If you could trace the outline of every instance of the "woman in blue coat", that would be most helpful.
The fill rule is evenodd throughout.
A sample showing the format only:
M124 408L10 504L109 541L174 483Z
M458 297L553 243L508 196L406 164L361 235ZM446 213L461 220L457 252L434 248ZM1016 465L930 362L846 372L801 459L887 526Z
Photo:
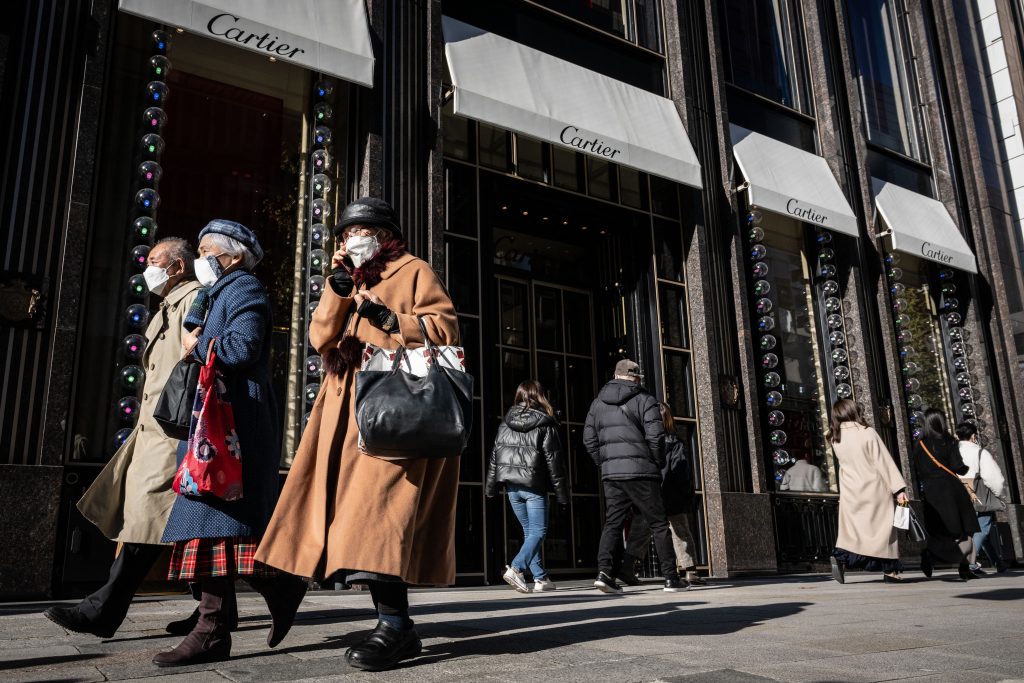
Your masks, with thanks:
M211 341L233 410L241 455L243 492L240 499L228 501L209 495L177 497L161 541L174 544L168 578L199 583L202 592L197 623L191 633L172 651L157 655L153 662L164 667L225 660L230 656L231 640L224 607L234 602L234 580L244 576L266 599L274 621L267 643L273 648L285 635L306 587L305 581L288 574L274 575L254 563L255 548L273 512L279 493L278 465L282 445L270 375L271 306L266 291L251 271L264 254L255 235L246 226L226 220L213 220L200 232L199 257L195 262L197 278L208 290L208 310L205 320L183 337L183 351L197 362L205 364ZM183 441L178 450L179 466L187 448Z

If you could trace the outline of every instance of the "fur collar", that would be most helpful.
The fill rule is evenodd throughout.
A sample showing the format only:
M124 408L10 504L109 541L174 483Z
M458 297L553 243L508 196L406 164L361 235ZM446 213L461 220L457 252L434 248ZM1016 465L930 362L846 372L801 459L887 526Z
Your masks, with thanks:
M406 253L406 245L404 241L393 239L381 243L378 252L372 259L353 271L353 279L357 287L362 286L371 288L380 283L383 274L389 263L396 260Z

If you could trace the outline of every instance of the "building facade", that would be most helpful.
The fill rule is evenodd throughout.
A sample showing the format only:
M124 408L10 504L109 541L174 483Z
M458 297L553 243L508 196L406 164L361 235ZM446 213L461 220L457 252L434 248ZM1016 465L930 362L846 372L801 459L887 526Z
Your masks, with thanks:
M447 285L459 314L468 369L476 376L475 434L462 459L456 543L459 583L494 582L521 539L503 498L486 499L482 482L490 442L520 380L536 376L552 393L570 463L572 504L551 510L545 565L558 577L593 573L603 510L598 472L582 447L582 424L590 402L621 356L639 360L649 389L669 403L691 453L698 493L694 517L700 569L714 576L806 571L826 564L834 543L838 505L837 465L825 442L830 406L837 398L854 397L916 489L908 456L923 409L939 407L957 421L973 419L1010 481L1007 512L999 514L1004 553L1023 559L1024 395L1015 326L1024 316L1016 143L1021 66L1020 9L1012 0L631 0L584 2L573 0L311 0L280 11L232 1L50 0L11 8L0 37L0 131L4 136L0 211L5 218L0 339L3 362L0 486L8 503L0 536L26 553L0 561L0 594L20 596L74 592L104 578L115 549L75 512L74 503L130 430L146 369L136 362L150 307L138 268L155 238L195 235L211 217L235 219L257 230L268 256L256 269L274 300L273 373L285 437L280 461L284 478L318 387L322 363L305 339L332 250L331 217L357 195L381 195L399 208L411 251L430 261ZM785 473L801 460L822 472L820 491L797 490Z

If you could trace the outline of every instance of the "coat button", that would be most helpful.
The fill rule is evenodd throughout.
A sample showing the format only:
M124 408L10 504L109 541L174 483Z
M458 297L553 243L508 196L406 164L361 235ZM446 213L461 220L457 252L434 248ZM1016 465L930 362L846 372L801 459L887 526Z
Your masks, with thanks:
M342 392L342 388L343 387L339 386L336 391L336 395L339 396L341 396Z
M151 370L155 370L155 363L152 363L150 367Z
M143 395L144 400L148 400L148 393L144 393L144 397Z
M140 425L139 428L139 430L140 432L144 431L145 427L144 425Z
M158 338L162 340L165 339L165 333L161 333Z

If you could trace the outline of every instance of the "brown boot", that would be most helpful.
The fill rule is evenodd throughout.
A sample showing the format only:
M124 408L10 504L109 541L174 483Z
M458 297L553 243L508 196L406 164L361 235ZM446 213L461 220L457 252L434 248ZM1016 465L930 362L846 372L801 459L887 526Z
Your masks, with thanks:
M281 571L277 576L270 578L261 578L251 577L247 579L249 583L266 601L272 620L272 624L267 637L267 645L272 648L279 644L283 641L293 624L297 611L308 588L308 584L304 578Z
M152 663L162 667L177 666L223 661L230 657L231 641L230 632L227 626L224 611L234 593L233 579L219 578L202 581L202 595L198 609L199 617L195 627L178 646L169 652L161 653L155 656Z
M180 620L169 622L165 628L167 632L173 635L186 636L193 630L198 622L199 616L198 606L188 617ZM232 632L238 629L238 617L236 596L234 591L230 591L225 598L225 602L222 609L225 624L227 629Z

